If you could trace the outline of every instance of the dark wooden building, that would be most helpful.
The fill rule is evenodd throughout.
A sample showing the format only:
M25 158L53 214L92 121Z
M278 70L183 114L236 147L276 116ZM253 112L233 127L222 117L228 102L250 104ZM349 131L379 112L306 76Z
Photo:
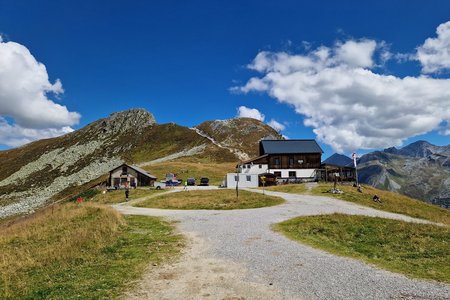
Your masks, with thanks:
M353 160L347 156L335 153L326 160L322 162L321 169L319 173L319 179L325 181L331 182L335 181L335 177L339 181L346 181L348 182L355 181L356 177L356 170L353 163Z
M270 173L275 175L279 179L289 180L302 179L312 179L316 177L316 170L321 168L321 156L323 152L315 140L261 140L259 146L260 156L243 162L238 166L240 173L257 174Z

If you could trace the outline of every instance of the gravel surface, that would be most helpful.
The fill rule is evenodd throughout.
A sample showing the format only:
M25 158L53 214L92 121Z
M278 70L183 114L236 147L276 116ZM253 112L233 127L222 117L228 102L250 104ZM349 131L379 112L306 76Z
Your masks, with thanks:
M247 283L250 290L256 285L270 287L272 292L281 295L281 299L450 299L450 285L430 281L410 279L402 275L383 270L354 259L339 257L290 240L271 230L271 225L293 217L309 215L340 213L376 216L415 222L428 222L401 215L380 211L331 198L306 195L299 195L276 192L265 192L270 195L279 196L287 200L286 204L265 208L227 211L202 210L192 211L149 209L132 207L125 205L115 205L116 209L126 214L134 214L164 216L180 222L176 225L181 232L203 241L202 257L238 264L241 268L239 276L241 282ZM255 293L254 296L246 294L244 299L265 299ZM207 294L210 299L224 299L222 296ZM190 295L191 299L205 298L199 290L197 297ZM175 284L167 288L179 288ZM232 297L240 297L234 293ZM272 298L268 294L266 299Z

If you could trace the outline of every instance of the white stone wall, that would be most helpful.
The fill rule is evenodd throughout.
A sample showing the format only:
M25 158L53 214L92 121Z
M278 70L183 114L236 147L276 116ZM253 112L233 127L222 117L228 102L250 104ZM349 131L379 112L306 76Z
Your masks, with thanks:
M238 184L239 188L243 188L247 187L250 188L254 187L258 187L258 175L256 174L248 174L238 173L240 174L232 173L228 173L227 176L227 180L226 184L227 188L236 188L236 176L238 176L239 180Z
M299 178L314 178L316 174L316 169L270 169L269 172L270 173L274 174L276 172L281 172L281 178L289 178L289 172L294 171L296 172L296 177Z
M240 173L245 174L260 174L267 173L268 169L268 165L266 164L244 164L246 165L241 165L239 169Z
M138 175L136 171L135 170L128 167L127 168L127 180L130 188L132 182L136 182L134 183L137 184L137 177ZM120 167L118 168L112 172L111 177L111 186L114 186L114 178L120 178L122 173L122 167Z

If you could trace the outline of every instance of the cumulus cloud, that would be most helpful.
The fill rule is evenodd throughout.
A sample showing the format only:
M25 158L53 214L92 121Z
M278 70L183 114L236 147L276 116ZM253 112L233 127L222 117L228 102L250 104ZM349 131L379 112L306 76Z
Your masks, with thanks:
M331 47L322 46L300 54L291 54L283 52L259 52L248 68L259 72L260 76L253 77L243 86L234 87L235 91L246 93L253 91L265 92L280 102L293 106L296 112L304 116L304 125L312 127L319 140L331 146L336 151L341 153L358 149L380 148L401 145L404 140L410 137L426 133L439 127L443 123L450 123L450 79L437 79L421 76L398 77L376 73L373 69L378 63L374 57L383 58L377 51L383 48L379 41L363 39L337 43Z
M450 21L449 21L438 26L436 32L438 37L434 38L429 38L425 40L424 44L417 48L417 58L420 62L422 66L422 73L432 73L437 72L443 70L450 70Z
M237 111L237 117L244 117L256 119L260 121L264 121L265 117L258 109L253 108L249 108L245 106L240 106Z
M270 119L272 120L267 123L267 124L273 128L277 131L279 132L284 130L286 127L286 126L280 123L273 119Z
M54 136L69 132L71 130L70 126L77 124L81 116L76 112L70 112L67 107L59 104L49 98L49 94L58 95L64 92L61 82L58 78L53 84L49 80L45 65L37 61L26 47L17 43L0 39L0 117L3 117L0 121L0 143L12 146L17 146L24 143L41 138ZM8 123L4 117L7 117L13 121Z
M55 137L75 131L71 127L67 126L60 128L49 128L41 129L25 128L16 124L10 125L4 118L0 117L0 143L14 147L20 146L33 141L39 139Z

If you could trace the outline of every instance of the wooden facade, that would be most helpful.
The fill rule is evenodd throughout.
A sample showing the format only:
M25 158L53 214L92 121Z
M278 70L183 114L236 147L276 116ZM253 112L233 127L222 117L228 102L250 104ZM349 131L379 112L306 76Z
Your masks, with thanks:
M267 159L269 167L269 169L319 169L321 165L321 153L304 153L302 154L269 154Z

